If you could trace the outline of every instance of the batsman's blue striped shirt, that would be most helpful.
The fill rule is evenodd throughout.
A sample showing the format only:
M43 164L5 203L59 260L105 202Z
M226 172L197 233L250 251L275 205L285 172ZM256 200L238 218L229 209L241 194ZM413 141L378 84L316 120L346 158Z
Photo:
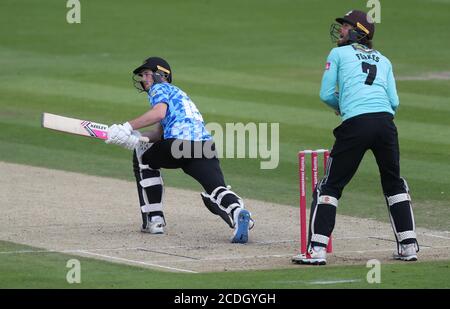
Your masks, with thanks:
M164 131L164 139L172 138L195 141L203 141L212 139L210 133L206 130L202 116L194 103L187 94L177 87L169 83L154 83L148 92L149 101L152 107L158 104L164 103L167 104L167 110L165 118L160 122Z

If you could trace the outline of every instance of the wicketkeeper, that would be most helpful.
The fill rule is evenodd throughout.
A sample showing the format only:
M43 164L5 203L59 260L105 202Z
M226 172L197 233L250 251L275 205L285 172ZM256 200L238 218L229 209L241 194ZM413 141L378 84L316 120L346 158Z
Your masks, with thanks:
M332 49L327 59L320 92L320 98L340 115L343 121L333 132L336 139L329 158L326 175L318 184L313 194L313 202L311 208L309 244L307 254L297 261L306 264L326 264L326 247L334 227L338 203L344 188L353 177L366 151L371 150L375 156L381 178L381 182L393 229L397 242L397 252L394 257L401 260L410 261L417 260L418 244L415 231L415 225L407 181L400 177L399 148L397 131L393 118L399 104L391 62L378 51L372 48L372 41L376 26L364 12L355 10L349 12L342 18L336 18L337 24L332 25L330 35L338 47Z
M163 194L163 181L161 175L161 168L175 169L179 168L199 182L205 190L201 195L203 202L212 213L220 216L235 231L231 240L234 243L246 243L248 239L248 234L253 225L250 212L244 208L243 200L226 185L223 176L211 134L206 130L202 116L193 102L186 93L172 84L172 71L169 65L164 59L157 57L150 57L140 66L133 71L133 79L135 87L140 91L147 93L151 109L136 119L120 124L113 125L109 128L106 143L119 145L133 151L133 163L143 223L140 231L152 234L162 234L166 225L162 202ZM141 133L136 130L154 125L153 130ZM146 136L150 139L150 143L139 142L140 135ZM191 207L181 200L179 207Z

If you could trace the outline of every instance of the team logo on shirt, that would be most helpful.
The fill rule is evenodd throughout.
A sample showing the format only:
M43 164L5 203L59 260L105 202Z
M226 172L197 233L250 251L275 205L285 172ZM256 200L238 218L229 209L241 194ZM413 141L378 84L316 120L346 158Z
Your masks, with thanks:
M325 68L325 70L329 70L330 68L330 64L331 66L330 62L327 62Z

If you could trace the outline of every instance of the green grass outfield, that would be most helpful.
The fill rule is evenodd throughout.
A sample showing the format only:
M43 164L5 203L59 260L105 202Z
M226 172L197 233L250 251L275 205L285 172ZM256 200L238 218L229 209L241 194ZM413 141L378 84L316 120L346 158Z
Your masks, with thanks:
M328 52L332 47L328 33L330 22L353 8L365 9L366 1L211 0L143 1L81 1L81 25L66 24L66 1L1 0L0 9L0 160L132 180L130 153L117 147L106 145L99 141L40 129L40 116L43 111L107 123L123 122L143 113L148 107L146 96L137 94L131 83L131 72L146 56L157 55L167 58L173 68L174 82L188 93L200 109L206 122L280 123L280 164L276 170L259 170L259 160L223 159L222 164L227 182L243 197L267 200L293 206L298 203L298 182L296 152L301 149L331 147L333 142L332 129L339 124L339 119L318 98L321 77ZM382 1L381 22L377 27L374 44L393 62L397 83L401 104L396 120L400 138L402 173L411 187L417 225L434 229L448 230L450 223L450 104L450 80L407 80L412 77L425 76L432 73L450 72L448 53L450 43L447 38L449 1ZM339 214L388 220L377 169L372 154L368 153L340 202ZM200 190L200 186L178 171L165 172L166 185ZM385 266L423 271L423 280L439 277L439 268L427 263ZM287 271L242 273L243 278L268 274L281 274L301 278L306 271ZM183 278L184 275L166 274L125 267L124 273L150 273L166 278ZM332 267L307 271L312 274L318 272L337 273L348 268ZM194 277L225 278L231 274L206 275ZM243 280L239 284L249 284L255 280ZM105 263L106 267L122 267ZM6 257L0 256L0 266ZM353 267L355 272L364 268ZM56 255L46 254L49 259Z
M366 278L370 269L363 266L300 267L294 270L288 269L257 271L187 274L160 272L138 267L129 266L73 256L57 253L29 253L38 249L0 241L0 288L134 288L199 289L209 288L222 289L263 289L338 288L449 288L450 263L448 261L407 263L381 264L381 282L369 284ZM74 258L80 261L80 274L81 283L67 283L66 276L69 270L66 266L67 261ZM5 253L17 251L27 251L23 253Z

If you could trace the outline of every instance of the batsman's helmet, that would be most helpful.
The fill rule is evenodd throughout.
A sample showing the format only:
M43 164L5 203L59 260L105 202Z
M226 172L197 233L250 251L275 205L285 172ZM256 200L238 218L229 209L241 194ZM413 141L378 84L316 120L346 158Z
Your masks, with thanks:
M163 76L170 84L172 81L172 72L170 66L167 61L162 58L158 57L150 57L145 59L142 65L133 70L133 82L135 87L140 91L144 91L144 87L141 78L140 74L143 70L148 69L153 72L153 79L155 83L159 83L163 82Z
M375 25L371 18L365 12L357 10L353 10L349 12L343 17L335 19L338 24L332 24L330 30L330 34L334 42L339 40L339 29L342 24L347 23L353 26L354 29L349 32L349 39L350 43L355 42L360 42L364 40L372 40L374 35L375 29Z
M153 73L158 73L162 76L166 77L168 82L171 83L172 81L172 74L170 66L167 61L162 58L158 57L148 57L144 62L144 63L133 71L133 74L138 74L145 69L150 69Z

